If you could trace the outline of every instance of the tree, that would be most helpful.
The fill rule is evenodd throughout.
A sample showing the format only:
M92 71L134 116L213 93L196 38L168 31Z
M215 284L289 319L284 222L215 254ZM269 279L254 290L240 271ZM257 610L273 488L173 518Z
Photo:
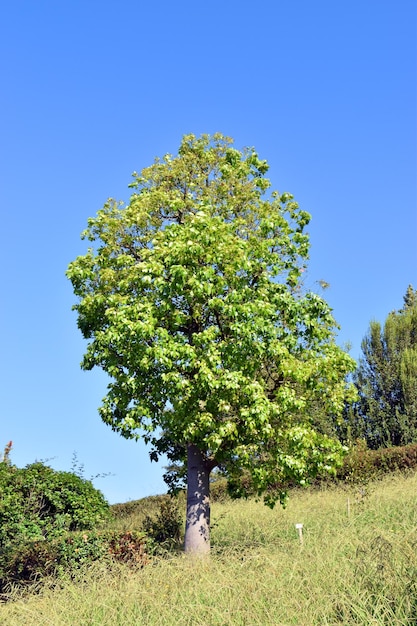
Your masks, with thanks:
M377 321L372 321L367 334L362 342L362 357L353 378L359 394L359 399L353 411L354 434L365 438L369 447L374 448L404 445L417 441L417 293L410 284L404 297L404 304L402 310L390 312L383 326Z
M319 396L330 410L339 413L349 392L344 376L355 367L351 358L334 343L335 324L329 307L316 293L302 293L301 277L309 252L309 239L304 230L311 217L295 203L290 194L268 193L267 164L253 149L235 150L229 138L219 135L184 136L177 156L167 155L132 178L133 193L127 206L110 199L89 223L83 235L95 245L69 265L68 274L79 302L75 305L80 331L89 342L82 368L101 367L112 379L100 410L102 419L125 438L140 437L152 446L151 459L165 452L172 461L187 461L187 505L185 551L203 553L209 550L209 475L216 466L233 475L247 469L259 494L264 494L268 504L285 499L285 479L305 483L310 475L336 465L343 451L339 443L314 431L309 422L308 408Z

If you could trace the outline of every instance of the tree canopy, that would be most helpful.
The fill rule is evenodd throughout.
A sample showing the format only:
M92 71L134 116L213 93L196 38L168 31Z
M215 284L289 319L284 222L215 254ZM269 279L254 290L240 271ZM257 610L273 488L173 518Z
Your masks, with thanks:
M359 394L359 399L350 416L351 427L354 435L366 439L368 446L374 448L404 445L417 442L417 293L410 284L406 292L402 309L390 312L383 325L376 321L372 321L367 334L362 341L362 357L353 378Z
M317 472L332 468L339 460L343 449L337 441L313 430L308 410L319 398L323 409L339 415L351 391L345 377L354 367L354 362L335 342L336 325L328 304L316 294L302 289L302 275L308 259L309 239L305 229L310 219L289 193L270 192L267 162L260 159L254 149L236 150L230 138L219 135L184 136L177 155L168 154L140 173L133 173L131 200L126 205L110 199L89 223L83 237L93 242L88 252L71 263L67 271L77 297L78 325L88 344L82 368L100 367L112 378L99 413L104 421L126 438L142 436L151 446L152 459L164 451L173 460L188 460L187 472L188 488L186 550L199 552L208 549L209 497L208 475L217 466L232 476L244 469L250 473L255 488L270 503L285 499L285 482L289 479L302 484Z

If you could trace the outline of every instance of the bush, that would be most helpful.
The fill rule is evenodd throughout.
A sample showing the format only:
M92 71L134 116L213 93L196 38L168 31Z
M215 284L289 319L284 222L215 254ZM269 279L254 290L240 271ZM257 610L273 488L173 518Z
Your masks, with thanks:
M361 482L374 479L393 472L406 472L417 469L417 444L372 450L367 449L365 443L358 442L351 450L345 458L343 466L337 471L337 479L353 482Z
M222 502L227 501L230 497L229 491L228 482L227 478L222 476L216 476L214 480L211 481L210 486L210 496L211 502Z
M89 481L69 472L56 471L40 462L29 465L21 470L10 463L2 461L0 465L0 549L4 549L9 543L14 545L31 540L40 540L57 536L67 531L90 529L102 523L109 515L109 506L104 497Z
M164 543L173 544L179 543L181 538L183 522L179 509L177 500L173 497L167 496L160 504L159 510L153 515L147 515L143 523L143 529L146 534L156 542L160 544Z
M120 562L137 567L142 567L149 562L148 551L148 541L144 533L133 531L87 531L85 532L68 533L64 536L48 540L27 542L16 546L9 545L7 549L2 552L0 559L0 598L7 600L11 589L33 588L34 583L41 583L47 578L57 578L63 574L74 575L85 567L96 561L106 559L109 564L113 561Z
M43 578L55 574L57 570L57 547L46 541L35 541L30 543L22 543L17 546L9 546L1 552L0 563L0 593L2 599L7 599L7 594L12 588L26 586L30 583L37 582Z
M125 531L121 532L113 532L106 535L107 539L108 553L115 561L126 563L133 566L138 566L142 567L149 563L149 553L153 548L152 543L144 533L137 531Z

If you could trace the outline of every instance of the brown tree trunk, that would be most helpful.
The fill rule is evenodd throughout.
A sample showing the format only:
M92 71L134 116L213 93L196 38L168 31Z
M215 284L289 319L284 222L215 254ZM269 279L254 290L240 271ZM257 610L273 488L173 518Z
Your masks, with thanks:
M210 549L210 514L209 481L210 469L199 448L193 444L189 444L187 452L187 506L186 519L185 542L184 547L186 552L192 554L201 555L209 553Z

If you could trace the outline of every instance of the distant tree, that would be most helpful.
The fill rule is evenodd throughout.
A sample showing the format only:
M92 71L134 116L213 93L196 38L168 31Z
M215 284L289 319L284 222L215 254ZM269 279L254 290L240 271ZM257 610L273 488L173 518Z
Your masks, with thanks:
M173 463L187 460L187 506L185 551L203 553L209 551L209 475L216 466L233 475L247 469L258 493L264 493L269 504L285 497L284 490L271 488L288 478L301 484L317 472L337 464L343 451L340 443L315 431L309 421L309 407L319 396L328 409L339 413L349 392L344 376L355 367L352 359L334 343L335 322L325 301L313 293L301 293L300 280L309 251L309 240L304 231L311 217L299 208L290 194L267 193L270 183L265 177L268 166L252 149L234 150L231 139L219 135L184 136L177 156L168 155L134 176L133 194L126 206L110 199L89 223L84 235L94 246L69 265L68 274L79 302L75 305L79 328L89 343L82 365L85 370L100 366L112 379L100 410L102 420L128 439L142 436L152 446L151 459L165 452Z
M383 326L377 321L371 321L369 330L362 343L362 357L353 378L359 394L359 400L351 412L348 421L354 435L365 438L369 447L374 448L404 445L417 441L417 293L410 284L405 295L403 308L389 314Z

